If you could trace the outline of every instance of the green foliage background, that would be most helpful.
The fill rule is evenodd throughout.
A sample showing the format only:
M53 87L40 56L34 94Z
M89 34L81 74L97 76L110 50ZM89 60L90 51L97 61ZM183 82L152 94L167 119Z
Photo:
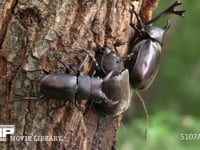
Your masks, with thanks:
M176 9L186 9L185 19L175 16L168 16L159 23L163 26L166 22L167 18L171 20L171 27L166 36L162 55L162 59L160 69L156 79L150 89L142 93L147 105L150 117L150 122L148 134L148 142L144 141L145 119L144 112L141 108L140 104L136 102L136 98L133 99L132 105L128 112L125 114L123 124L119 131L118 136L119 150L170 150L174 149L179 150L199 150L200 144L200 17L198 12L200 12L200 6L199 1L182 0L183 6ZM166 8L175 1L167 1L161 0L157 9L154 13L154 16ZM182 135L184 135L184 140L182 136Z

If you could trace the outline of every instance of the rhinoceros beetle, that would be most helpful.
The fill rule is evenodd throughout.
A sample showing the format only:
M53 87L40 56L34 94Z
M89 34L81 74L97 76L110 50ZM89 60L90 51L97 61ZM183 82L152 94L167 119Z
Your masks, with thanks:
M124 61L121 61L121 57L118 51L118 47L123 44L121 41L117 41L114 46L115 50L113 51L109 46L105 45L102 47L95 50L96 52L96 58L89 53L90 52L84 51L88 54L95 64L96 68L95 68L93 73L95 73L94 76L97 76L104 77L109 73L112 71L114 73L111 75L117 75L121 73L124 69ZM85 59L84 61L86 61Z
M102 89L104 91L108 98L118 102L117 104L113 105L109 103L104 102L99 105L98 104L98 109L104 114L112 116L116 116L119 115L127 110L130 105L131 100L131 96L129 78L129 73L127 69L125 69L125 70L118 74L113 76L103 84Z
M97 56L100 56L100 59L98 63L100 64L100 71L103 72L104 76L110 72L113 71L113 75L117 75L119 74L123 71L124 67L123 61L121 61L121 56L120 56L118 51L118 47L114 45L115 47L115 51L114 51L109 47L105 45L103 48L101 48L97 54L100 54ZM98 73L97 73L98 75L100 74Z
M173 14L184 17L183 16L184 10L179 11L175 10L176 5L177 6L182 4L177 1L174 3L168 8L159 14L159 15L148 22L144 23L141 18L135 11L133 6L132 5L132 10L130 11L131 15L131 20L130 25L135 31L136 38L132 41L130 41L131 45L133 45L133 46L130 50L130 54L126 56L128 58L128 62L125 63L128 65L126 65L129 70L130 74L130 82L133 88L141 90L147 89L150 86L154 79L156 75L158 70L161 52L161 49L163 44L163 40L165 32L169 29L170 24L168 20L168 23L163 27L158 27L154 26L154 23L162 17L168 14ZM136 16L138 24L136 25L132 22L133 20L133 14Z

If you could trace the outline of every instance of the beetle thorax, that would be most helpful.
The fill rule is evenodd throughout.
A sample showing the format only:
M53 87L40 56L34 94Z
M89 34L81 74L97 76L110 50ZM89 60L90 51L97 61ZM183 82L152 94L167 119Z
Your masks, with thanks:
M156 41L162 45L163 41L164 35L166 31L164 28L152 26L149 25L145 27L145 31L143 31L147 33L145 34L148 34L149 38L151 38L151 39Z

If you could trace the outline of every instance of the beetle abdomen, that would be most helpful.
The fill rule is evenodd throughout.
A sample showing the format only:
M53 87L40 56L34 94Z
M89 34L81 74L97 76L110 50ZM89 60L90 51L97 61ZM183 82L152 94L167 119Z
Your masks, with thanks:
M77 77L72 75L64 74L51 74L46 76L41 80L40 85L41 91L45 96L56 99L67 100L73 100L77 91Z
M115 105L111 105L105 102L99 106L104 112L105 113L109 115L116 116L122 113L127 110L130 104L131 96L129 80L129 73L127 69L126 69L118 75L112 76L112 78L105 82L104 83L102 87L102 89L108 97L110 99L116 101L120 101Z
M129 70L131 74L130 78L131 84L134 88L139 89L144 89L148 88L151 84L157 73L157 72L159 65L160 55L161 51L161 47L159 43L157 42L155 42L150 39L145 39L147 40L143 40L137 43L133 51L134 51L138 52L137 57L135 61L135 64L131 70Z

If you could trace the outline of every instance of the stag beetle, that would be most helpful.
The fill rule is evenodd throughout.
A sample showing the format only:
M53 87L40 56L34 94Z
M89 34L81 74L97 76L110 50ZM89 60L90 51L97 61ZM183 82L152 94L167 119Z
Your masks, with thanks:
M146 23L143 22L141 18L135 11L133 5L131 12L130 10L131 16L130 20L131 18L130 26L134 29L135 29L136 38L130 43L134 45L130 50L130 54L126 56L129 61L126 63L130 73L130 81L133 88L141 90L147 89L150 86L154 79L156 75L158 70L161 51L162 46L163 44L163 40L165 32L169 29L170 24L168 20L168 22L163 28L154 26L153 27L154 23L162 17L168 14L174 14L183 17L184 10L179 11L175 10L175 7L182 4L177 1L174 3L168 8L162 12L156 17ZM132 22L133 20L133 14L135 15L137 19L138 25L136 25Z
M54 53L54 58L66 68L66 69L65 73L59 73L51 74L47 71L44 69L39 69L31 71L27 71L29 72L42 71L47 74L46 75L45 77L40 80L40 91L42 95L38 97L26 97L23 99L42 99L46 97L59 100L63 100L67 99L69 101L75 101L75 106L79 108L78 101L84 99L88 99L93 101L97 103L101 103L104 102L109 104L110 105L114 105L118 103L116 99L113 103L112 100L107 97L104 91L102 91L103 84L109 80L113 75L113 71L111 71L104 76L103 78L90 76L81 76L80 73L81 70L88 59L88 54L78 68L78 71L76 75L73 75L69 74L69 66L65 64L57 58Z
M40 82L40 87L41 93L47 97L55 99L60 100L66 99L70 101L75 100L75 103L77 107L79 107L77 102L78 100L87 99L94 99L99 101L103 101L112 105L116 104L118 102L112 102L106 95L102 90L103 83L110 79L111 75L112 77L112 72L110 72L104 79L87 76L77 76L64 73L50 74L45 76Z
M100 60L100 66L98 63L95 58L94 58L88 53L85 59L78 68L78 72L76 76L64 73L60 74L50 74L44 77L40 82L41 93L48 97L56 99L64 99L73 100L75 97L75 103L77 107L79 107L77 102L78 100L87 99L98 103L98 108L102 108L99 110L105 114L115 116L120 114L127 110L130 104L131 95L130 88L129 77L129 73L127 69L123 70L124 69L123 62L120 62L120 56L116 48L116 52L111 50L108 46L104 46L100 51L102 55ZM95 61L96 66L104 73L103 79L98 77L83 76L79 76L81 68L82 68L88 58L88 56L92 57L92 60ZM100 105L99 102L100 100Z

